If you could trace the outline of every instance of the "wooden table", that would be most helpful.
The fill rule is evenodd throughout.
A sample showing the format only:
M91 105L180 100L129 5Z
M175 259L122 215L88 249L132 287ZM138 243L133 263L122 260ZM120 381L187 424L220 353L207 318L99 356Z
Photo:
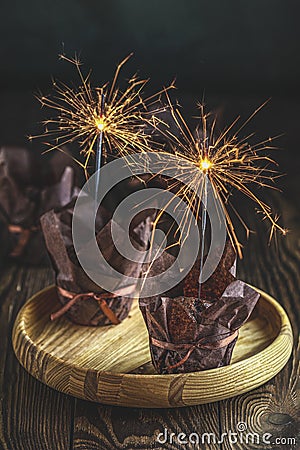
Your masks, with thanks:
M12 328L17 312L27 299L44 287L53 283L53 274L50 268L23 267L12 264L2 269L0 287L0 305L1 309L0 328L0 396L1 400L0 419L0 447L9 450L21 449L25 450L110 449L150 449L154 448L173 449L183 448L220 449L240 449L257 448L288 449L297 448L291 439L297 435L297 402L296 395L297 361L296 351L299 322L299 278L300 242L294 231L285 238L279 238L276 246L267 247L265 230L260 225L256 235L251 235L243 260L239 262L238 276L272 295L285 307L293 327L295 339L295 351L288 364L277 376L261 387L246 394L223 401L204 405L174 409L144 409L107 406L76 399L55 391L37 381L20 366L12 350L11 339ZM223 433L235 432L245 423L248 433L257 433L261 437L265 432L273 435L269 438L273 445L234 442L225 436L223 443L214 442L214 436L217 441ZM212 433L213 435L204 437L204 443L198 446L191 443L179 444L180 440L185 440L184 436L177 437L180 431L190 437L190 433L196 433L202 438L203 433ZM160 444L155 437L166 429L173 443ZM295 210L289 208L286 213L291 223L297 224Z

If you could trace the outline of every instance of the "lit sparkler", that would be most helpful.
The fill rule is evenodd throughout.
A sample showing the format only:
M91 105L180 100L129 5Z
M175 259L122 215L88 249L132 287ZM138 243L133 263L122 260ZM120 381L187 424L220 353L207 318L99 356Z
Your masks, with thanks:
M126 156L132 151L144 152L149 150L149 141L150 137L146 130L147 122L143 119L147 111L147 105L158 100L161 92L144 99L142 97L142 91L148 81L140 79L135 75L129 80L125 90L121 91L117 84L118 77L121 69L131 56L131 54L117 66L111 85L107 83L100 88L92 88L90 81L90 74L85 77L81 69L81 63L77 58L71 59L62 54L61 58L75 65L81 82L78 88L67 85L61 82L54 82L54 96L48 97L43 95L38 98L42 105L51 109L57 113L56 117L45 121L45 133L41 136L34 137L48 137L52 143L45 143L50 147L48 151L56 149L64 152L64 147L73 142L79 142L83 162L78 159L73 158L83 169L87 179L89 175L90 160L96 153L96 169L99 173L102 158L105 162L108 153L114 150L121 156Z
M175 188L177 193L189 206L197 220L201 221L202 231L202 236L205 232L206 220L207 180L211 183L213 195L216 200L216 205L221 205L226 219L226 224L229 237L239 256L242 257L242 246L237 236L233 221L233 212L245 228L248 236L250 231L243 219L228 199L232 194L231 190L236 189L250 199L262 213L264 219L268 220L271 226L270 240L277 229L284 235L288 232L278 222L279 216L273 215L271 207L262 200L255 192L254 187L265 187L275 189L274 180L279 174L268 166L275 163L264 151L276 148L271 145L271 138L252 146L246 142L252 135L240 140L237 135L242 129L265 104L261 105L236 132L232 132L239 119L238 117L231 125L218 135L215 130L216 122L216 116L209 128L208 123L209 114L205 113L203 104L199 104L200 114L200 124L194 135L186 123L177 107L173 107L167 94L169 108L178 130L178 135L159 119L154 117L152 124L155 128L168 138L173 154L181 158L180 171L183 182L171 182L170 190ZM203 264L204 246L200 251L200 258ZM202 198L202 213L200 205L199 198ZM185 171L184 161L188 162ZM157 222L162 214L157 217ZM183 226L189 226L186 222Z

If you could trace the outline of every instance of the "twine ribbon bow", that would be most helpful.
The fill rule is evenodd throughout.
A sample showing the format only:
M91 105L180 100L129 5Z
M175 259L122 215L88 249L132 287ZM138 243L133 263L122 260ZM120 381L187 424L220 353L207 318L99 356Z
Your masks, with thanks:
M63 315L80 299L92 299L96 300L98 304L104 315L108 318L111 323L116 325L120 323L120 321L116 315L108 305L105 299L115 298L121 296L125 296L133 292L135 286L129 286L119 290L114 293L110 293L106 292L102 293L87 292L83 293L73 293L67 290L60 287L57 287L59 293L64 297L69 298L69 301L57 311L51 314L50 318L53 321L57 319Z
M23 252L24 249L27 244L29 239L32 232L32 231L36 231L38 229L36 227L32 227L28 229L21 227L23 226L10 224L8 227L9 233L18 235L18 240L15 247L14 248L11 252L10 255L12 257L16 257L20 256Z
M201 339L197 342L193 343L179 343L177 344L169 342L159 340L151 336L151 342L153 345L163 349L168 350L179 352L184 350L188 350L186 354L180 361L173 365L167 367L168 370L174 369L184 364L189 358L193 352L196 348L215 349L222 348L229 345L238 335L238 331L236 330L229 335L212 343L206 343L203 341L207 340L207 337Z

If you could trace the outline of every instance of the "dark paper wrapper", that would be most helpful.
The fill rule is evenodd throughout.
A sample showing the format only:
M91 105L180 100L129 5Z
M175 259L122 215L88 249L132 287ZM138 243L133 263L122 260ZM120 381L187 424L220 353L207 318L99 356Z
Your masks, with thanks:
M129 313L133 299L125 295L136 291L136 283L128 286L128 276L139 278L144 259L142 255L137 262L130 261L119 254L114 245L111 233L111 215L104 207L100 206L96 219L96 238L100 251L110 266L119 272L119 278L114 280L114 293L119 291L120 295L113 297L92 281L81 267L76 257L72 241L71 228L74 202L59 211L50 211L42 216L41 223L46 245L56 273L56 281L59 299L62 305L67 306L70 301L76 297L75 302L65 311L68 318L76 324L97 326L106 325L123 320ZM137 215L132 221L129 232L132 245L141 252L147 249L154 213L152 209ZM107 276L107 269L97 262L92 260L87 262L97 269L97 273ZM118 237L126 234L121 225L116 225L118 229ZM92 242L84 242L84 247L88 249ZM91 203L87 203L87 214L91 213L88 207ZM82 224L83 230L86 225L83 217ZM117 321L112 321L110 312ZM106 308L101 307L101 300Z
M221 260L215 272L205 283L201 284L201 290L200 301L198 298L199 260L180 286L177 286L176 294L183 289L184 295L177 296L163 295L151 298L140 299L140 308L148 330L152 361L157 372L164 374L200 371L224 366L229 364L238 335L239 328L247 321L259 298L259 294L245 283L235 278L235 254L231 244L227 243ZM152 277L157 268L153 267Z
M40 157L24 148L2 147L0 151L0 231L1 243L6 238L5 244L2 248L0 258L3 260L9 257L19 260L23 263L36 264L44 264L48 259L40 228L39 221L41 214L53 208L66 205L77 192L74 181L75 169L69 166L73 162L66 156L53 157L47 166L47 171L42 171Z
M4 212L0 206L0 260L0 267L5 260L10 251L10 235L8 227L9 227L9 221L5 211Z

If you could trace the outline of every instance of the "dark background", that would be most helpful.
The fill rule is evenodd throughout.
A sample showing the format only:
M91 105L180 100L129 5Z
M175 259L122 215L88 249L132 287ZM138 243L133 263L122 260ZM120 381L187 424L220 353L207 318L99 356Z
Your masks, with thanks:
M121 77L126 77L138 70L139 75L152 78L148 88L152 93L176 77L178 89L176 95L182 104L187 118L196 114L195 103L204 96L209 109L216 109L220 112L224 126L239 114L245 119L264 101L271 96L271 101L251 122L245 131L247 134L255 130L257 134L256 140L284 133L275 143L280 147L276 155L281 171L288 174L278 183L284 189L283 204L298 204L299 132L300 107L299 102L300 60L299 43L299 2L295 0L256 0L249 2L235 0L206 2L198 0L179 1L175 0L129 1L63 0L23 1L1 0L0 53L1 75L0 82L0 145L23 145L32 146L34 151L42 150L41 143L28 144L26 135L39 133L43 130L39 123L46 115L32 94L40 89L46 93L51 89L51 75L67 82L76 81L74 66L58 60L58 54L64 50L67 55L72 56L77 52L84 64L83 70L93 69L92 80L99 85L110 79L117 63L133 50L134 56L123 70ZM282 212L294 216L284 219L284 225L290 227L290 222L295 223L296 208Z

